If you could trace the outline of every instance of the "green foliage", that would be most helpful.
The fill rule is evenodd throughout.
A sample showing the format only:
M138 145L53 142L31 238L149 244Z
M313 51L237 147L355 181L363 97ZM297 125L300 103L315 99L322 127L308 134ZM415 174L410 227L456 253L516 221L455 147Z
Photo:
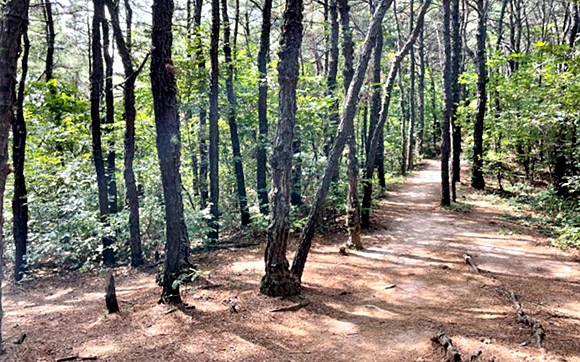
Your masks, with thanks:
M472 210L474 206L471 204L466 203L452 202L448 209L453 212L467 214L465 213L469 213Z

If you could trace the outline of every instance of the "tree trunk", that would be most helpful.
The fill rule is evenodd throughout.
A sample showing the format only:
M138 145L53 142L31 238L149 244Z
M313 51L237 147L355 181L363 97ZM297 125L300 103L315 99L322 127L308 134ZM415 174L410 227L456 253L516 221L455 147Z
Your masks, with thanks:
M373 167L369 160L374 159L381 135L380 129L384 126L388 115L393 86L398 69L403 59L413 45L418 36L419 31L423 24L425 14L432 0L426 0L424 4L419 11L415 27L408 40L401 49L397 52L390 68L383 92L383 98L379 122L372 136L370 147L365 165L363 187L362 215L361 216L362 226L365 227L369 226L372 195L372 189Z
M203 99L200 105L199 116L199 128L198 132L199 154L199 185L200 203L201 209L205 209L209 200L208 181L209 160L208 159L208 141L207 118L207 98L205 93L201 91ZM202 43L201 33L197 30L194 41L196 54L196 64L199 70L199 76L203 79L201 88L206 86L205 80L206 80L205 72L206 66L206 60ZM203 6L203 0L195 0L194 25L198 28L201 23L202 10ZM218 13L219 11L219 3L218 5ZM219 39L219 33L217 37Z
M28 10L29 2L25 0L10 0L3 6L3 14L0 20L0 353L4 352L1 333L3 315L2 302L2 291L1 286L3 277L4 257L4 236L3 229L4 219L3 215L4 195L7 177L10 171L8 164L8 152L9 136L13 118L16 98L16 88L17 64L20 47L21 37L25 31L28 18Z
M99 207L101 220L106 226L109 212L107 183L106 178L102 147L101 117L100 112L104 76L102 47L101 36L101 25L105 20L103 0L93 0L94 8L94 13L92 22L91 57L92 61L91 82L91 112L92 150L94 163L97 177L98 195ZM113 240L107 236L102 236L103 252L103 261L105 265L111 266L115 263L115 259L112 247Z
M56 35L55 33L53 16L52 11L52 7L51 0L44 0L44 11L46 23L46 39L47 45L45 63L45 77L47 81L53 80L54 61L55 39Z
M358 192L358 184L359 170L357 153L356 138L353 124L350 137L348 143L348 167L347 172L349 180L347 214L348 212L347 222L347 226L349 233L349 244L353 245L358 250L363 249L360 233L361 229L360 214L360 204ZM346 0L339 0L342 23L343 41L343 55L345 59L345 67L344 74L354 74L352 57L353 57L352 41L349 23L349 14L348 5ZM344 77L343 78L345 96L346 96L352 77ZM366 118L367 108L365 102L363 121L366 125ZM363 136L367 132L363 128ZM345 68L350 67L350 69Z
M355 116L360 90L363 82L373 46L376 42L376 38L381 29L381 25L384 15L391 4L393 0L381 0L374 14L361 49L356 70L348 90L334 144L330 152L323 176L316 193L314 201L311 207L307 222L301 235L300 243L296 252L292 267L291 276L300 282L307 258L321 213L322 213L324 202L334 173L345 144L350 134L352 134L354 116ZM373 165L371 162L371 170Z
M354 74L354 43L352 37L352 32L350 26L350 16L349 14L350 8L348 4L348 0L338 0L339 11L342 28L343 40L343 54L344 58L343 81L345 92L347 92L353 76Z
M247 226L250 222L250 215L248 207L245 182L240 145L237 127L236 114L236 102L234 88L234 61L232 55L232 50L230 40L230 27L229 18L227 12L227 0L222 0L222 6L224 34L224 43L223 50L227 66L226 89L228 101L228 120L230 131L234 164L234 168L241 219L241 226Z
M404 78L405 74L402 66L400 66L399 71L398 84L400 92L401 124L401 145L400 172L403 176L407 174L408 167L407 163L408 159L408 154L407 156L408 149L407 126L410 120L406 105L411 103L406 101L405 95L406 91L404 85Z
M130 49L127 42L129 37L125 40L120 26L118 10L112 0L107 0L107 5L111 19L113 29L113 33L122 62L124 68L125 80L123 91L125 127L124 152L124 176L126 191L126 198L129 208L129 229L130 237L129 242L131 249L131 266L137 267L143 264L140 230L139 200L133 165L135 154L135 121L136 117L135 98L135 83L138 75L141 69L134 71ZM127 24L130 33L130 23Z
M381 103L381 79L382 71L381 64L383 49L383 30L381 25L381 29L377 36L373 54L372 82L371 89L372 89L368 133L366 140L366 145L365 150L367 154L370 147L370 140L378 122ZM377 169L379 177L379 183L381 187L385 187L384 168L384 159L383 154L384 148L381 144L377 153L377 157L372 161ZM375 4L372 5L371 10L373 9Z
M413 170L414 164L414 153L416 148L415 141L416 106L415 89L415 57L414 48L411 47L409 58L410 64L410 79L409 102L409 129L407 146L408 144L407 159L407 170L409 171ZM414 1L410 0L410 12L409 19L410 33L413 29L414 17Z
M460 31L461 26L460 19L460 11L459 0L452 0L451 5L451 26L452 48L452 78L451 82L452 88L452 108L451 112L452 144L452 177L451 182L452 200L456 202L456 184L460 182L460 165L461 143L461 127L458 122L457 110L460 102L460 87L458 79L462 68L462 43Z
M301 149L302 145L299 131L295 130L293 143L292 144L293 154L291 184L291 205L299 207L303 205L302 194L302 168Z
M278 125L274 143L271 161L272 173L272 184L270 197L271 203L270 223L268 229L268 240L265 252L265 274L261 281L260 293L270 296L285 296L298 294L300 290L300 283L290 275L288 261L286 257L287 245L290 222L289 214L291 187L293 144L296 110L296 89L299 72L299 57L302 40L302 20L303 4L302 0L287 0L280 47L278 69L279 93L279 112Z
M486 88L487 80L486 57L485 51L486 35L486 7L483 0L477 0L478 22L478 27L476 36L477 42L477 49L476 53L478 78L477 87L477 111L474 126L473 163L471 185L474 189L483 190L485 187L485 182L483 174L483 143L484 121L487 99Z
M260 208L260 212L265 215L269 213L267 185L267 180L266 176L267 170L267 154L266 147L268 143L268 127L267 108L268 86L267 76L268 70L270 43L271 20L272 0L265 0L262 11L262 22L260 42L260 47L258 55L259 86L258 93L258 112L259 134L257 154L257 189Z
M12 130L13 134L12 151L12 157L14 172L14 192L12 201L13 221L13 235L15 244L14 265L14 280L17 282L21 280L25 271L26 266L24 262L24 258L27 249L28 221L28 203L26 182L24 174L25 156L27 132L23 109L24 95L26 80L28 69L28 61L30 49L30 44L27 33L28 30L26 25L23 36L23 41L24 47L22 55L21 72L21 79L18 85L16 112L16 117L13 117Z
M113 65L114 61L112 56L109 52L110 43L109 26L107 22L103 20L102 24L103 40L103 52L105 63L105 95L106 115L104 125L105 132L109 137L107 156L107 162L105 174L108 194L108 208L109 214L114 214L118 212L117 201L117 190L115 173L116 165L116 156L114 138L110 136L114 128L114 105L113 82Z
M425 55L424 32L424 25L420 31L418 38L418 55L419 67L417 83L417 95L418 97L417 102L418 120L417 127L416 152L417 156L421 156L423 154L424 142L425 116Z
M176 96L175 69L171 59L172 39L172 18L174 7L172 0L154 0L153 7L153 18L151 64L151 82L154 105L156 132L156 142L159 159L164 197L166 232L165 257L164 264L163 287L161 302L172 304L181 304L181 298L179 292L179 285L174 285L180 273L186 268L189 246L183 211L180 170L181 141Z
M219 145L219 130L218 126L219 116L218 104L219 92L219 63L218 59L219 45L220 13L219 8L219 0L212 0L211 19L212 23L211 30L210 55L210 74L209 115L209 150L210 208L210 217L208 220L208 226L210 230L207 236L210 242L217 242L219 238Z
M450 195L449 172L449 161L451 148L450 125L453 110L452 81L452 71L451 39L450 22L451 24L450 6L450 0L443 0L443 33L444 53L445 59L443 73L443 107L441 127L442 136L441 147L441 194L442 192L441 203L442 206L450 206L451 200Z

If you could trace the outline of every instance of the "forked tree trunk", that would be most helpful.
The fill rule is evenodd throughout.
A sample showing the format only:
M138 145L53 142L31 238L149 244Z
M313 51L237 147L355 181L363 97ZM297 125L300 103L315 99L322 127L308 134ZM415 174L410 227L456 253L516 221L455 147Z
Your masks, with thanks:
M423 24L425 14L432 0L427 0L420 9L417 19L417 23L407 42L403 46L396 54L389 71L383 92L383 98L379 122L372 136L365 166L363 186L363 194L361 222L363 227L369 224L372 196L372 189L373 167L369 160L374 159L381 135L380 131L384 125L388 115L392 91L397 72L401 62L415 42L418 36L419 31Z
M16 98L16 88L17 64L22 33L23 35L26 28L29 3L27 0L10 0L4 5L2 17L0 21L0 353L4 352L1 334L3 314L2 303L2 291L1 287L3 278L4 254L4 236L3 229L4 219L3 215L4 195L7 177L10 171L8 164L8 148L10 131L14 114L14 109Z
M336 167L347 140L352 133L354 116L355 116L360 90L363 83L373 47L376 42L376 38L381 29L381 24L387 10L392 2L392 0L382 0L377 6L368 30L366 34L365 40L360 51L358 63L346 97L340 122L332 149L331 149L322 179L320 183L305 226L300 239L300 243L296 252L291 271L292 276L297 282L301 280L307 258L326 197Z
M103 158L102 143L101 118L100 110L103 88L104 74L102 44L101 31L101 24L105 21L104 8L104 0L93 0L94 8L94 13L92 23L91 54L92 66L91 77L91 90L90 94L91 108L90 112L91 116L92 148L93 160L97 176L98 198L101 221L106 225L109 212L108 195L107 184L105 170L105 163ZM102 236L103 252L103 261L105 265L112 266L115 262L114 254L112 248L113 240L107 236Z
M265 0L262 11L262 22L260 42L260 47L258 55L259 87L258 92L258 121L259 133L257 153L257 189L260 208L260 212L265 215L269 213L269 206L266 175L267 171L267 156L266 147L268 143L268 128L267 108L268 86L267 76L269 59L271 22L272 0Z
M207 235L210 242L217 242L219 237L219 157L219 130L218 126L219 116L218 104L219 90L219 63L218 59L219 45L220 14L219 7L219 0L212 0L211 20L212 22L211 31L210 54L210 69L209 120L209 155L210 203L210 217L208 220L208 226L210 230Z
M154 0L153 7L153 18L151 64L151 80L154 108L156 131L156 143L160 166L165 209L166 238L163 283L161 302L172 304L178 304L182 302L179 291L179 285L173 285L180 273L184 271L187 266L187 261L189 246L183 211L180 170L181 142L176 95L177 91L175 77L175 70L171 58L172 40L172 18L174 7L172 0Z
M222 6L224 34L224 41L223 50L227 69L226 86L226 90L228 101L228 112L227 112L231 138L234 168L241 219L241 226L247 226L250 222L250 215L248 207L245 182L239 138L237 127L236 114L236 100L234 88L234 61L232 55L232 49L230 41L230 30L229 17L227 13L227 0L222 0Z
M303 0L287 0L280 47L278 69L279 93L279 108L278 125L274 142L271 161L272 173L272 184L270 196L271 206L270 223L268 229L268 240L265 252L265 274L261 281L260 293L273 297L295 295L300 292L300 282L290 275L289 264L286 257L288 236L290 223L289 216L291 189L293 146L296 110L296 89L299 72L299 58L302 41Z
M129 242L131 250L131 266L136 267L142 265L143 261L140 232L139 200L133 165L135 154L135 121L136 117L135 98L135 83L138 75L142 69L135 70L132 63L132 59L128 45L129 37L125 40L120 26L118 10L112 0L107 0L107 5L111 19L113 29L113 33L124 69L125 81L123 92L125 127L124 152L124 176L126 191L126 198L129 208ZM127 25L130 31L130 24Z

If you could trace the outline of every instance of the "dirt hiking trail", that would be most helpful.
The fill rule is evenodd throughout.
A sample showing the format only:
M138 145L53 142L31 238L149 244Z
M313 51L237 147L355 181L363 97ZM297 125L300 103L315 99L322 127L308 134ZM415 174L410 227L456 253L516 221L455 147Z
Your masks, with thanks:
M439 163L429 160L417 173L396 190L388 192L372 215L373 228L362 235L366 250L349 252L349 256L340 256L337 247L347 239L343 233L317 238L306 266L302 299L282 300L265 297L257 293L263 270L263 247L225 250L197 255L196 260L200 269L210 271L210 275L189 286L182 296L195 310L178 310L156 303L161 289L154 283L154 271L120 268L115 270L121 315L106 315L104 304L104 273L46 277L19 285L5 285L5 330L8 352L0 361L52 361L69 356L95 356L101 361L183 361L314 362L349 361L372 362L445 361L445 352L430 339L439 330L449 335L465 362L479 348L482 352L477 361L580 361L580 264L574 255L548 246L545 239L531 230L510 224L499 216L504 211L482 201L468 201L476 207L464 215L439 208ZM526 315L541 323L546 335L542 350L534 345L521 345L530 339L531 329L516 320L516 308L510 298L510 291L514 292ZM482 271L478 273L463 261L467 252ZM294 305L300 302L305 306L296 310L276 312L271 310ZM26 341L19 346L9 342L21 333L27 333ZM477 193L468 199L479 199Z

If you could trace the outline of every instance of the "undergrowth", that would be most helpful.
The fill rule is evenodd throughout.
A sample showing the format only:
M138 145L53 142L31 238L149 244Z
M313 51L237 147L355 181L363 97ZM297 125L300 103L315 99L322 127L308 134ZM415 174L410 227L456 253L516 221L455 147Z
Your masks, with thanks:
M523 226L529 227L533 227L550 237L553 245L562 248L572 247L573 248L580 248L580 201L576 198L564 198L557 196L555 191L552 188L542 189L533 188L521 185L513 185L508 192L496 193L491 192L487 195L496 203L502 200L515 211L501 215L505 219L511 221Z

